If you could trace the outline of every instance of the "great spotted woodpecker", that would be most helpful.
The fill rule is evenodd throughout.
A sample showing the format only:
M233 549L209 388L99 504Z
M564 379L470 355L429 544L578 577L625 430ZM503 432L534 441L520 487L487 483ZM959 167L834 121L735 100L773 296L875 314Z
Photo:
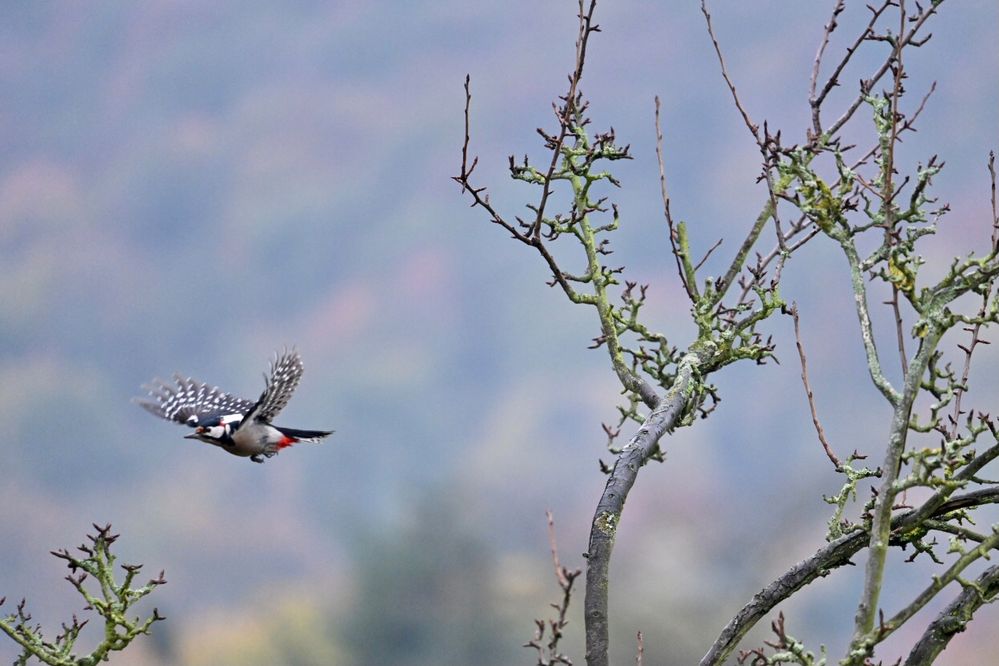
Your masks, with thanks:
M192 427L194 432L184 437L212 444L234 455L246 457L260 464L283 449L298 442L319 442L334 431L303 430L276 426L270 423L286 405L299 384L304 368L300 355L293 349L275 357L271 363L269 378L265 373L265 389L256 402L225 393L218 388L175 374L176 387L155 378L152 383L143 387L153 399L134 398L135 402L156 416Z

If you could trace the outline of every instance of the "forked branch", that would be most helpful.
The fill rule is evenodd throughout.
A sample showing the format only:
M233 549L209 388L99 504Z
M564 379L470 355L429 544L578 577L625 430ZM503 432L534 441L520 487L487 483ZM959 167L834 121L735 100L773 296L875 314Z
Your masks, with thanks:
M79 620L74 614L71 623L62 625L62 631L53 639L45 639L39 625L33 625L24 600L17 605L15 612L0 618L0 629L22 648L22 652L16 663L25 665L32 657L51 666L94 666L109 659L110 652L123 650L139 635L148 634L153 624L164 619L155 608L146 620L130 616L132 606L159 586L166 583L163 572L140 587L131 587L142 565L120 565L125 575L121 583L115 580L115 557L111 552L111 546L119 536L111 533L111 524L101 527L94 524L95 534L87 536L91 544L77 547L84 557L75 555L64 549L51 552L54 556L65 561L71 573L66 578L86 601L86 609L94 611L104 620L103 638L89 654L77 657L73 652L79 633L89 620Z

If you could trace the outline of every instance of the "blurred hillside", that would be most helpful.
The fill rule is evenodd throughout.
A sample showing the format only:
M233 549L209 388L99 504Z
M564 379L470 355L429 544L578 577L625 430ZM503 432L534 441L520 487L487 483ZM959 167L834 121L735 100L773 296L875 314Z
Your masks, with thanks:
M0 536L0 597L27 598L37 620L51 628L81 606L48 550L80 543L91 522L113 522L122 558L168 572L153 601L168 618L115 664L512 664L531 658L520 646L557 592L548 557L543 510L554 509L564 562L581 566L590 516L603 483L596 459L606 455L600 421L613 419L617 391L603 354L585 349L598 330L590 313L564 303L539 263L468 207L450 177L459 169L464 75L473 75L473 147L495 202L516 213L528 189L505 178L506 155L538 154L537 126L550 127L550 101L561 91L573 54L575 3L152 1L142 3L0 3ZM723 404L710 420L671 439L666 464L643 475L629 503L615 559L614 628L618 663L631 659L629 636L642 629L650 664L691 664L751 593L820 544L828 511L820 495L838 490L811 432L785 320L772 325L784 365L733 368L719 377ZM690 333L676 317L687 310L666 251L655 164L652 98L662 95L672 196L700 249L725 236L717 266L762 201L756 151L729 102L696 6L624 0L603 5L584 83L597 129L612 125L637 158L618 169L623 226L613 247L634 278L652 283L649 309L679 345ZM998 7L980 0L942 8L931 43L909 64L913 99L936 80L939 86L903 156L910 166L938 151L948 164L936 187L952 207L931 266L987 237L987 153L999 140ZM301 350L307 368L301 388L279 422L338 431L327 444L297 447L260 466L212 450L128 403L146 380L179 371L255 397L270 353L292 343ZM717 5L715 21L748 106L794 143L807 125L807 79L829 3L770 2ZM841 258L817 245L787 268L788 299L798 299L826 429L842 449L863 448L881 431L884 413L858 411L875 392L868 388ZM857 582L846 576L814 589L786 609L797 635L810 643L848 637ZM939 662L959 665L999 650L999 637L974 625ZM992 348L973 378L983 406L997 404L997 353ZM581 663L580 598L574 601L570 654ZM843 39L864 12L857 6L842 26ZM13 659L12 643L0 639L0 661ZM996 622L995 608L977 622Z

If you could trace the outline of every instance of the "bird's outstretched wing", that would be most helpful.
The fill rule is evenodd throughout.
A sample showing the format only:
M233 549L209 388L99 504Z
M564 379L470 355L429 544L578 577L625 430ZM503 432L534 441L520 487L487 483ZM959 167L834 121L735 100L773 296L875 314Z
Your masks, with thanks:
M230 414L244 414L254 406L253 401L223 392L217 387L213 387L201 382L175 374L176 387L158 379L142 387L148 391L151 398L134 398L134 402L153 414L164 419L191 426L199 425L199 416L221 413Z
M244 416L243 423L248 423L255 419L270 423L287 404L300 382L305 367L298 352L294 349L285 351L280 356L275 353L275 359L271 362L270 376L265 375L265 389L256 403Z

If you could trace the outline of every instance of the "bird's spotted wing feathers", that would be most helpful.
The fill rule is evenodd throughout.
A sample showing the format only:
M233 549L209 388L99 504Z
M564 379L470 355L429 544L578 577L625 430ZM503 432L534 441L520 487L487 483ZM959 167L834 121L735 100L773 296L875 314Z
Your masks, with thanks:
M176 387L156 378L151 384L144 386L152 399L135 399L134 401L149 412L164 419L187 425L199 425L190 420L190 416L198 416L213 413L244 414L254 406L253 401L223 392L217 387L213 387L201 382L175 374L174 379Z
M256 419L270 423L287 404L299 384L305 367L297 350L293 349L278 356L271 362L270 373L269 377L265 375L265 389L256 404L244 418L244 423Z

